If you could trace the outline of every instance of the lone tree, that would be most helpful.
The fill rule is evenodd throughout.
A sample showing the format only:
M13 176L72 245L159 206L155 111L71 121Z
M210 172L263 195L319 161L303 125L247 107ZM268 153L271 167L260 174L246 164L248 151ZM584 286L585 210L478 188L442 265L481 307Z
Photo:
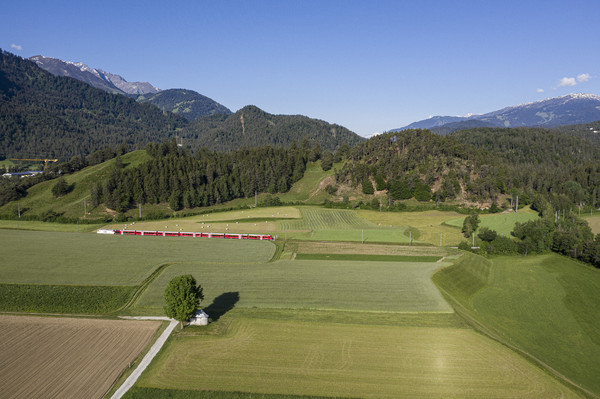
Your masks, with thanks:
M188 320L194 314L200 303L204 298L202 286L198 285L195 279L192 275L182 275L173 278L168 284L164 292L164 296L166 304L164 309L167 316L176 320L180 321L181 328L183 328L183 322Z

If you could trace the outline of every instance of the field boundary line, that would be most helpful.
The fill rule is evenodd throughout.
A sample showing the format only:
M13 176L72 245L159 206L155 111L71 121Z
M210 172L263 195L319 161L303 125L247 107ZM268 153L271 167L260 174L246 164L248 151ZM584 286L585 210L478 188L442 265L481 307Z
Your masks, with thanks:
M502 338L501 334L491 327L487 326L476 318L469 309L462 304L444 289L436 284L438 288L454 310L456 314L463 318L474 330L497 342L522 356L545 371L552 376L566 385L573 388L578 392L593 398L600 399L600 397L594 393L576 383L535 356L524 350L508 342L506 339Z
M126 392L131 388L149 365L153 359L163 346L166 341L175 327L179 322L175 320L169 319L170 323L153 345L144 357L138 366L119 388L115 392L110 399L121 399ZM143 320L159 320L164 321L166 317L134 317L129 318L123 317L128 319Z
M156 269L142 282L138 288L131 297L129 301L121 307L114 311L113 314L120 312L132 306L134 302L138 299L141 294L156 278L163 271L168 267L177 264L181 262L172 262L170 263L166 263L161 265Z

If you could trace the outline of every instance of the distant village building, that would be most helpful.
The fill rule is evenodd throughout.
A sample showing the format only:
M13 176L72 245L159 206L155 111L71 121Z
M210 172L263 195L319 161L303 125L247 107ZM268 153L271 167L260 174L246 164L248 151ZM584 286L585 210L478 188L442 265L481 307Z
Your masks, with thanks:
M209 316L201 309L197 309L195 313L190 319L190 325L202 325L204 326L209 324Z
M6 177L22 177L20 178L33 176L44 173L42 172L44 171L27 171L25 172L19 172L5 173L1 176Z

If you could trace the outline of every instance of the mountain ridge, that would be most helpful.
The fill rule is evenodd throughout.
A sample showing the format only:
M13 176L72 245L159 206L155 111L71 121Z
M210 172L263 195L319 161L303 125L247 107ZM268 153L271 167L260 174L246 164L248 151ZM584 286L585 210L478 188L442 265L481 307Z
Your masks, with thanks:
M38 55L27 58L43 69L57 76L66 76L81 80L95 87L111 92L115 92L121 94L135 95L151 93L157 93L161 90L146 82L129 82L119 75L104 71L97 68L92 68L82 62L65 61L57 58L47 57L41 55Z
M416 128L429 129L442 135L466 128L485 127L550 127L589 123L600 119L600 96L588 93L573 93L565 95L506 107L483 114L462 117L458 116L436 116L412 123L404 127L391 130L393 132Z

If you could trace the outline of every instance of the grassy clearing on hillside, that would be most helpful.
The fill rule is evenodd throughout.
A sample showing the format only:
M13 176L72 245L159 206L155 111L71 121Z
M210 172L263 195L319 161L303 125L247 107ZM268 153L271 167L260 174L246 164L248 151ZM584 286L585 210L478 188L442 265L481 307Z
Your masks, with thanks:
M213 239L125 236L113 236L89 234L0 230L0 241L3 247L2 260L0 264L0 283L39 284L108 285L138 285L162 264L172 262L191 262L196 261L219 262L263 262L269 260L275 249L274 244L267 242L252 242L245 240L231 240Z
M205 299L202 306L209 306L211 302L223 295L236 297L235 306L245 308L333 309L402 312L452 312L450 308L431 281L431 274L447 264L418 262L410 263L389 262L339 261L283 261L250 264L210 263L183 263L170 266L142 293L129 312L134 313L162 314L164 288L171 278L181 274L193 274L204 289Z
M227 324L221 333L196 336L175 335L137 382L138 387L162 388L180 390L242 391L263 394L332 396L371 398L426 397L488 398L504 397L576 397L573 393L539 369L505 347L469 329L355 325L241 318L237 317L219 321Z
M319 183L324 179L334 174L336 169L340 169L343 165L343 162L337 163L328 171L323 171L321 167L321 161L308 162L303 178L294 184L287 193L283 193L277 194L282 201L287 202L305 201L307 203L322 203L324 198L328 198L330 196L324 192L324 188L323 186L319 192Z
M413 242L417 241L436 245L440 245L440 233L442 236L442 245L457 245L463 238L459 230L443 224L447 221L456 218L461 215L455 212L437 211L411 212L381 212L369 210L357 210L357 215L362 218L368 220L378 226L385 227L404 228L408 243L409 226L411 229Z
M598 215L583 217L587 221L591 228L593 233L596 234L600 234L600 214L596 214Z
M481 221L479 228L484 227L494 230L500 235L510 236L510 235L513 230L516 222L524 223L528 221L537 219L539 215L528 207L523 209L516 213L512 212L508 213L504 213L481 215L479 216ZM446 221L446 224L461 229L465 218L463 215L462 217Z
M556 255L548 255L524 257L496 257L490 262L472 255L435 275L433 280L464 306L472 317L497 333L500 338L532 355L576 383L600 395L600 382L597 372L600 368L600 281L600 271L567 258Z
M64 217L71 217L75 218L84 216L84 200L88 199L88 209L89 217L93 218L106 215L103 208L92 209L89 202L91 185L100 179L106 178L113 168L114 160L110 160L103 163L85 168L77 173L64 176L68 184L74 184L73 190L65 196L57 198L51 193L52 188L56 183L55 179L38 184L27 190L27 196L18 200L20 204L23 215L33 214L38 215L46 211L52 210L59 213L64 213ZM145 151L135 151L121 156L124 167L128 168L135 167L150 158ZM12 213L16 206L16 202L12 202L0 207L0 214Z

